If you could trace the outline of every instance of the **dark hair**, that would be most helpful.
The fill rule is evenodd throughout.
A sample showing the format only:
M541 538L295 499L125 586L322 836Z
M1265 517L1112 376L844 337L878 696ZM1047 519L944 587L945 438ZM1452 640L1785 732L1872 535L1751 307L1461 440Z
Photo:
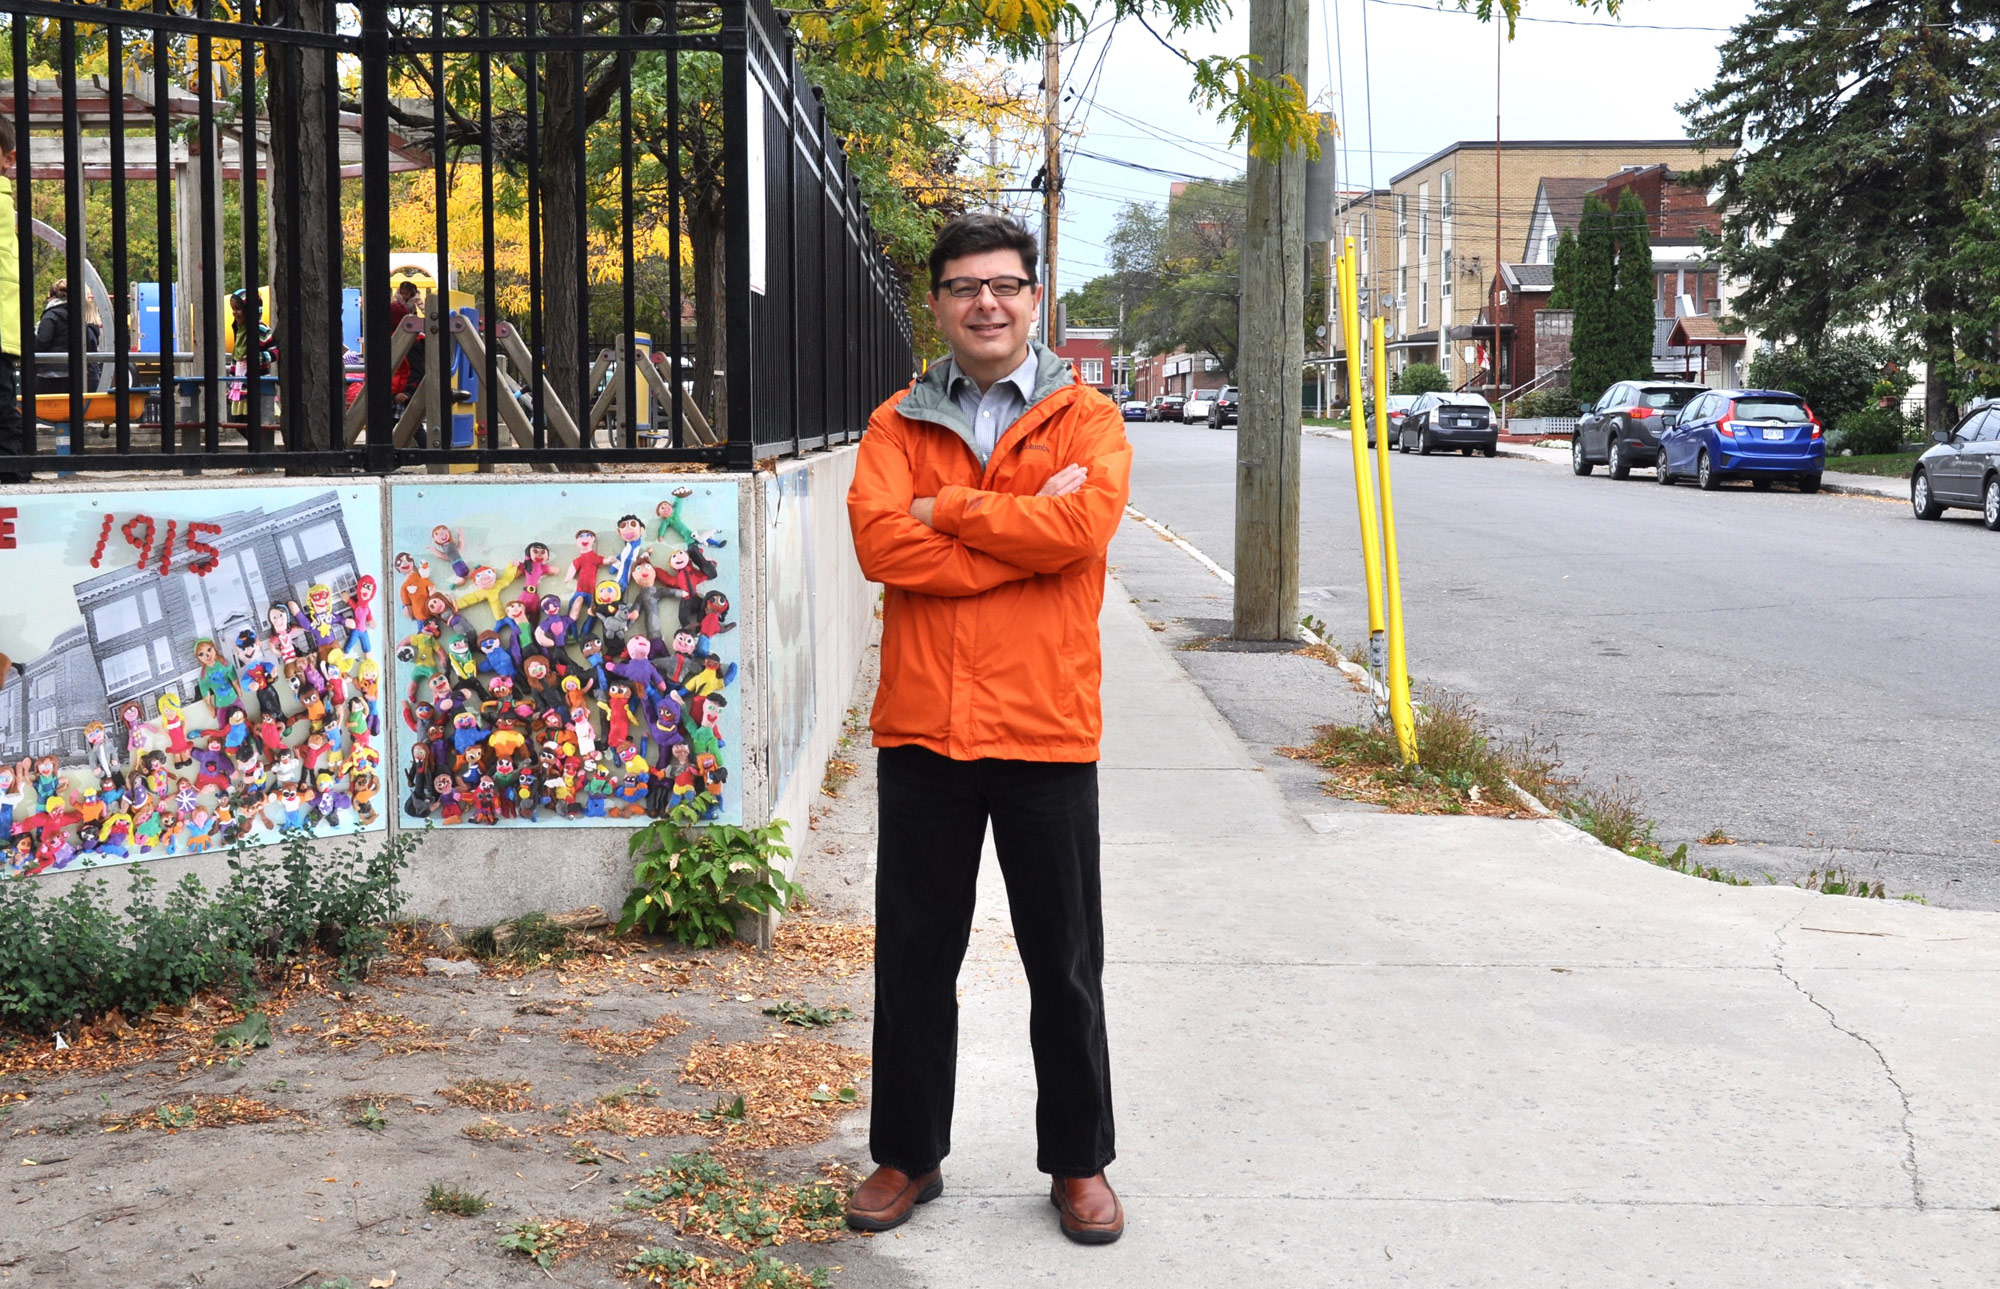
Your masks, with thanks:
M1006 217L987 213L972 213L955 218L939 232L929 257L929 268L932 294L937 292L944 267L951 260L994 250L1015 250L1019 255L1030 282L1037 281L1038 242L1020 223Z
M0 115L0 151L10 152L16 152L16 135L11 119Z

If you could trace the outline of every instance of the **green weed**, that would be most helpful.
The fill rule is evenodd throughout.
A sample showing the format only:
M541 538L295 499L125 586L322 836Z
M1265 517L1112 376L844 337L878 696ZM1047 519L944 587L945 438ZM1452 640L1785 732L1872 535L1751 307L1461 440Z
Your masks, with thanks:
M460 1188L448 1187L441 1183L433 1183L427 1191L424 1202L427 1209L434 1213L467 1218L477 1216L491 1207L491 1203L483 1193L476 1194Z
M777 1018L781 1023L801 1027L828 1027L852 1017L851 1010L845 1006L823 1008L800 1001L783 1000L763 1009L763 1014Z

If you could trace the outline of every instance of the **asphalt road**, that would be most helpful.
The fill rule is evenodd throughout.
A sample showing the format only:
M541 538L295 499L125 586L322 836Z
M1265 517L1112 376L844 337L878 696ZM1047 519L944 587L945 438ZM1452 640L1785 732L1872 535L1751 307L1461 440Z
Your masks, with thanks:
M1600 785L1621 781L1638 792L1669 845L1722 830L1738 845L1694 847L1704 859L1749 877L1789 879L1834 864L1943 905L2000 909L2000 692L1992 665L2000 590L2000 540L1966 511L1932 524L1915 521L1904 503L1731 485L1716 493L1657 487L1649 470L1621 483L1537 461L1414 455L1393 457L1411 671L1418 681L1466 693L1504 735L1535 730L1558 741L1567 768ZM1223 565L1232 566L1235 431L1135 423L1133 503ZM1302 611L1323 619L1344 651L1367 637L1348 442L1307 434L1302 448Z

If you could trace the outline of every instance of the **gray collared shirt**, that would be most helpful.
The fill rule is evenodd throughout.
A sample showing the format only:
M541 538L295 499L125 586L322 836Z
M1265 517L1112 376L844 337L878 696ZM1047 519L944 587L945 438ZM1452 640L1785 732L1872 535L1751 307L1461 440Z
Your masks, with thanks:
M954 359L946 388L972 426L977 454L982 465L988 461L1000 438L1022 414L1032 396L1039 365L1037 354L1031 345L1024 361L1011 373L995 382L982 394L976 382L960 373Z

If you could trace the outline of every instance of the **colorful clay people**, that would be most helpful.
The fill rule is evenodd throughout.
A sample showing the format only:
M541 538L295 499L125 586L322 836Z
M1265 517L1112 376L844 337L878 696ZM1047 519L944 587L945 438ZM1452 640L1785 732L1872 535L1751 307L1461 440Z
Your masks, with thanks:
M618 540L603 553L597 527L578 528L567 564L553 562L550 543L445 523L430 527L432 553L451 562L463 588L449 597L430 589L426 570L409 554L398 555L402 719L410 732L402 770L404 818L449 825L657 817L684 806L697 818L721 818L729 753L723 721L738 665L723 656L734 628L729 594L715 584L721 571L709 553L728 542L691 518L701 504L690 487L656 504L652 548L642 508L610 524ZM509 550L521 552L517 561L481 563ZM550 588L560 575L563 594Z

